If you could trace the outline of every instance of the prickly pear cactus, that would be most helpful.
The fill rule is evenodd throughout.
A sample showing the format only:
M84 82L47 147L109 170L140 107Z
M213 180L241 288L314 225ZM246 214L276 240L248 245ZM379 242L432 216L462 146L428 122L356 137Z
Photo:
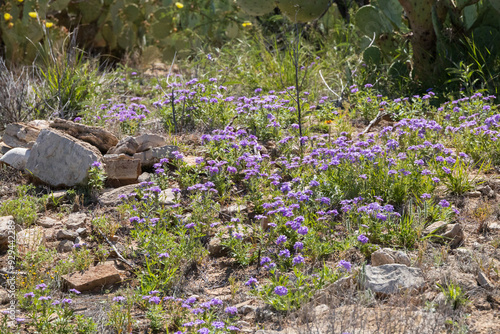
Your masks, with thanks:
M356 25L367 37L373 38L373 35L378 36L383 33L387 33L392 31L393 29L388 20L378 8L374 6L368 5L360 8L356 13L355 18Z
M38 50L34 45L44 45L49 34L53 41L63 40L71 30L78 26L77 42L80 47L98 48L119 57L126 51L136 50L143 51L149 46L149 54L156 54L157 49L163 54L176 53L180 57L181 51L192 50L201 40L198 36L222 43L224 39L236 37L241 29L240 25L234 23L234 17L239 13L235 0L221 0L217 1L197 0L178 2L171 0L89 0L82 1L68 0L0 0L0 43L3 47L3 55L12 62L29 63L35 58ZM254 15L261 15L273 10L276 5L275 0L240 0L240 6Z
M278 0L278 8L292 21L296 23L303 22L307 22L312 21L318 18L327 10L331 0Z
M276 0L235 0L240 8L248 14L254 16L259 16L264 15L272 11L276 6Z
M382 57L380 50L377 46L371 46L367 48L366 48L363 53L363 59L367 64L371 64L378 65L381 63Z

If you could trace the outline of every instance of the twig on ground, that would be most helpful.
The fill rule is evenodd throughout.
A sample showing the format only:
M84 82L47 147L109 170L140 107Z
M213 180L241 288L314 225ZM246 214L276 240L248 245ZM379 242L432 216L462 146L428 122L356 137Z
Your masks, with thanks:
M384 117L388 116L388 113L381 111L379 111L379 113L377 115L369 124L364 130L361 134L363 134L363 135L370 131L372 127L376 126Z
M117 249L113 243L99 230L101 229L97 229L98 232L101 237L110 245L117 255L118 259L122 262L126 264L133 269L135 269L135 264L132 263L126 260Z

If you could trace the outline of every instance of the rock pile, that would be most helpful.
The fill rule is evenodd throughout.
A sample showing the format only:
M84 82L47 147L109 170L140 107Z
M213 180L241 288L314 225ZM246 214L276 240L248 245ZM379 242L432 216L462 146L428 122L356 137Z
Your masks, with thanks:
M40 121L34 121L27 124L21 123L12 123L7 126L1 142L0 162L29 173L35 180L54 187L69 187L85 184L88 178L88 171L94 161L103 162L109 187L117 187L138 183L138 179L142 172L151 167L163 157L172 157L173 152L178 150L177 146L167 145L164 137L154 134L144 134L134 137L129 136L120 140L108 130L99 127L89 126L62 119L57 119L52 122Z

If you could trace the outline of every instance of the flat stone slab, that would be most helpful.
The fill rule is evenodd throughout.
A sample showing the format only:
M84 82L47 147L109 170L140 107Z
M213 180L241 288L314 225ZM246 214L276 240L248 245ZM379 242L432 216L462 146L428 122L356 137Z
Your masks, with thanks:
M170 145L164 145L166 146L157 147L138 153L134 154L134 158L139 159L143 167L152 167L155 163L159 162L161 158L168 158L170 159L174 157L173 152L178 151L178 146Z
M128 185L126 186L121 187L114 189L109 189L105 191L99 196L98 200L101 205L106 206L117 206L123 202L123 201L119 196L123 194L128 196L130 193L134 192L135 189L137 185Z
M79 229L77 228L85 227L86 223L89 219L87 215L84 213L73 213L68 216L68 217L65 223L67 229L74 230Z
M114 146L118 143L118 138L109 131L103 128L85 125L62 119L56 119L51 123L49 127L60 130L80 140L88 143L98 148L102 153L106 153L110 148Z
M10 147L14 147L31 148L36 140L41 129L37 127L21 123L11 123L6 126L4 134L2 138L3 142Z
M119 271L112 264L108 263L108 264L99 265L82 272L76 272L71 274L65 275L62 278L68 289L75 289L81 292L93 290L104 286L113 284L121 282L121 277Z
M38 219L36 223L38 223L36 224L45 228L50 228L60 225L58 226L62 226L62 222L52 218L48 217L43 217L39 219Z
M361 277L362 283L366 289L369 289L376 293L387 294L395 294L403 291L414 290L419 290L423 288L425 284L425 280L421 269L400 264L386 264L374 267L369 265L365 267L365 275L362 279Z

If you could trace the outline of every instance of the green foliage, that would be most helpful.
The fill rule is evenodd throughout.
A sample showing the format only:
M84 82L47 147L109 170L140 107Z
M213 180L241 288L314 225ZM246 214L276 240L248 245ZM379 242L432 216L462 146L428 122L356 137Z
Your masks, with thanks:
M90 168L88 174L88 180L87 185L91 193L95 195L101 190L104 188L104 184L106 179L106 174L103 167L102 168L102 164L98 162L94 162L92 166Z
M459 285L452 282L447 283L449 284L442 285L438 283L436 284L444 295L447 304L451 304L450 305L454 311L461 307L466 305L469 302L466 294Z
M79 334L91 334L98 333L97 326L97 325L92 319L87 317L83 315L77 315L75 316L76 324L76 333Z
M275 270L271 271L270 283L250 291L261 298L275 309L279 311L287 311L296 310L309 301L316 291L322 288L326 285L334 282L339 279L341 275L338 270L334 270L324 265L322 269L310 275L303 272L298 267L294 267L291 275L284 275Z
M392 65L405 63L409 56L404 46L405 42L403 35L413 29L413 38L409 40L413 48L413 76L428 86L445 83L444 68L450 68L451 81L463 81L463 71L472 67L472 71L466 71L474 76L466 78L466 83L476 88L481 84L493 92L497 89L494 84L498 79L491 67L496 67L495 63L500 49L498 38L500 27L498 23L498 8L494 1L430 2L418 2L392 0L390 1L372 1L370 5L359 8L355 16L355 24L365 36L365 42L360 47L365 50L365 63L380 66L385 63ZM394 74L399 73L405 76L409 74L404 66L399 65L392 69L392 77L397 78ZM369 50L375 44L381 52L381 58L373 49ZM409 20L403 20L403 7ZM436 55L429 58L425 55ZM465 64L461 63L466 58Z
M123 299L122 301L118 301L111 304L111 308L108 314L108 321L107 325L114 329L118 334L122 334L129 333L133 330L134 322L132 316L132 310L134 306L135 297L130 291L126 297L122 297Z
M29 325L34 327L37 332L43 334L48 334L52 333L59 334L82 333L95 333L96 326L90 318L86 320L76 317L73 310L70 305L72 302L72 298L65 298L60 301L55 302L52 297L47 295L46 288L41 287L36 289L20 298L20 304L30 316L30 321ZM56 320L52 319L53 314L57 316ZM76 324L73 323L76 319ZM78 327L80 325L83 327Z
M38 213L42 210L47 200L47 197L37 197L33 190L35 190L34 186L28 185L22 185L17 188L17 198L6 201L0 204L0 216L12 215L15 221L27 228L33 225L38 217Z
M98 69L97 65L85 60L83 52L75 48L74 42L72 46L65 52L66 45L64 45L61 53L57 55L57 51L52 49L46 50L40 48L43 60L43 64L38 67L39 74L44 85L36 88L36 93L38 97L42 102L41 106L37 111L37 116L43 118L56 115L57 117L68 119L73 118L83 109L84 103L88 101L92 95L96 93L100 84Z

